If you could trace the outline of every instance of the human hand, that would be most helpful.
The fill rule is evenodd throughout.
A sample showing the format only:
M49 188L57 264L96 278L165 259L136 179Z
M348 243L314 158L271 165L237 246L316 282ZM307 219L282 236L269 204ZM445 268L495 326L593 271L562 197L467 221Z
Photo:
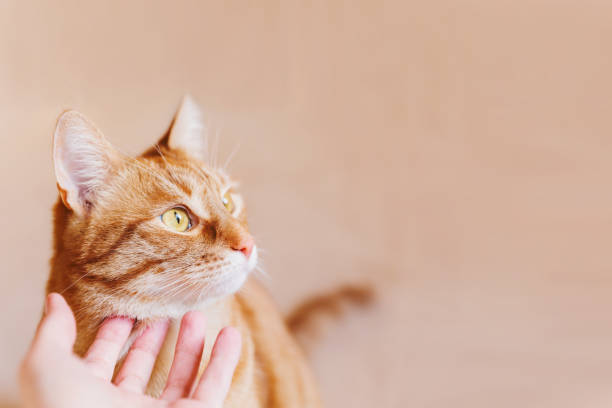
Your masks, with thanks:
M159 400L143 394L168 328L168 321L161 321L147 328L134 343L127 354L124 364L112 382L114 368L120 352L132 329L133 320L125 318L113 318L105 320L101 326L94 341L83 359L73 354L72 349L76 336L76 323L72 312L63 297L58 294L50 294L46 301L46 312L38 328L32 344L23 361L20 373L20 387L24 406L30 408L135 407L198 408L221 407L227 394L240 353L241 345L240 333L234 328L228 327L220 332L214 345L210 361L199 382L191 393L198 370L204 344L205 321L201 312L189 312L182 319L173 362L165 388Z

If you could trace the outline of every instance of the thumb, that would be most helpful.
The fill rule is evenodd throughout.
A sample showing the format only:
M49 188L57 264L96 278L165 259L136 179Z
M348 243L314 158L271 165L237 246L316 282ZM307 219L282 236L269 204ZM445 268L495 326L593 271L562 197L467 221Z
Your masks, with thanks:
M52 293L47 296L45 306L45 313L37 330L33 343L33 348L41 348L52 347L60 349L62 351L71 352L76 338L76 324L73 313L63 297L57 293Z

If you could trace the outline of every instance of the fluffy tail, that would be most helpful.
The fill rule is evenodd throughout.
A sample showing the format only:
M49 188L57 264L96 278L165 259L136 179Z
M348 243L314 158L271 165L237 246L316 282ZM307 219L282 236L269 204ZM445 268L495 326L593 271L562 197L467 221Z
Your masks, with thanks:
M286 318L286 322L290 330L304 343L304 336L311 338L316 336L320 331L319 325L315 324L323 317L328 317L337 318L346 312L349 306L365 307L371 304L375 297L375 292L373 286L366 284L360 285L347 285L334 290L333 292L317 295L305 301L291 312Z

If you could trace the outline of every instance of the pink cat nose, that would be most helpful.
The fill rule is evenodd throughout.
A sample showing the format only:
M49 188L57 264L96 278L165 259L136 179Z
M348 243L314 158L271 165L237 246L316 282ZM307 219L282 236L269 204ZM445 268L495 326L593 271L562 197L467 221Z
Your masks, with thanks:
M253 250L254 246L254 240L252 236L248 235L247 237L241 239L241 240L237 245L233 246L232 245L232 249L242 252L246 257L248 259L249 259Z

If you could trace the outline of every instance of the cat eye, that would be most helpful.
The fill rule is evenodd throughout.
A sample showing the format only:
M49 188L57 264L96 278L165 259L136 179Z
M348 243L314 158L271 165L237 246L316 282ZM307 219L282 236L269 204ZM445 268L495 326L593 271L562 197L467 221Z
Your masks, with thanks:
M230 191L229 190L222 196L222 201L226 209L231 213L233 213L235 209L235 205L233 199L232 199Z
M191 228L191 221L188 214L183 208L175 207L165 212L161 215L161 219L163 223L171 229L178 232L183 232Z

